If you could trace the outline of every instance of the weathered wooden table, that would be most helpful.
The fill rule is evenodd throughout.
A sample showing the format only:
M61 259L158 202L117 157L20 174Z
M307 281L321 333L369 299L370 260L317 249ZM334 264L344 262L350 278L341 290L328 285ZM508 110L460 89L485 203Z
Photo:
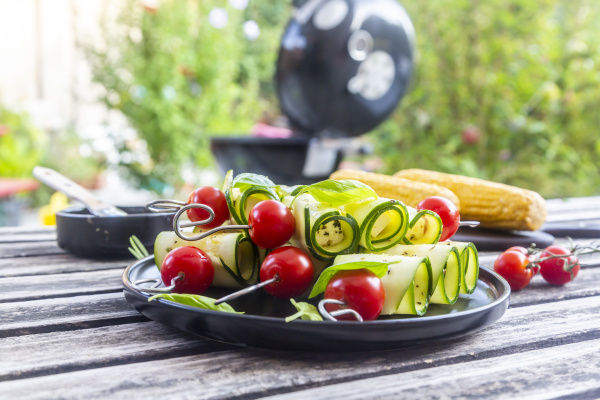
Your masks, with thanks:
M231 398L250 399L267 397L296 398L503 398L600 398L600 255L586 257L584 266L575 281L563 287L550 287L538 275L525 290L511 294L511 305L505 315L489 328L459 339L387 351L354 353L308 353L237 347L194 336L146 319L129 306L122 293L121 274L132 259L104 261L81 259L66 253L57 247L54 229L1 228L0 233L0 398L13 399L36 398ZM600 198L549 201L550 216L600 213ZM490 268L497 253L481 253L481 264ZM586 244L593 239L577 240Z

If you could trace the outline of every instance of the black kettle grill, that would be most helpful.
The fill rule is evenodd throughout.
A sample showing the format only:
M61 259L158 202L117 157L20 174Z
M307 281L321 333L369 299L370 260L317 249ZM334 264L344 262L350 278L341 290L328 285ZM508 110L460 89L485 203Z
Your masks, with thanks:
M345 152L352 147L353 139L374 128L391 114L405 93L413 68L414 46L414 30L408 15L396 0L295 0L293 17L282 36L275 79L280 106L294 133L291 138L220 137L211 139L211 149L222 171L233 169L235 174L249 172L265 175L278 184L307 184L326 179L337 167Z

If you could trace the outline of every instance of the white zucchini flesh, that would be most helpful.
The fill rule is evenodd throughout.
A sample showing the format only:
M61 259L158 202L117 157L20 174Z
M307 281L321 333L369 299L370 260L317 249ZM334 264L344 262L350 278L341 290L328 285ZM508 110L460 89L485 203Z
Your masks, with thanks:
M399 201L385 198L379 198L374 200L370 200L344 205L344 211L353 216L356 220L359 226L360 238L359 244L370 251L381 251L391 247L403 240L408 228L408 213L405 205Z
M186 246L194 246L204 251L211 259L214 269L213 287L237 288L258 282L259 251L255 244L244 234L239 232L223 233L216 233L200 240L194 241L186 241L181 239L172 231L164 231L159 234L155 241L154 252L155 262L159 269L166 255L174 248Z
M335 257L333 265L355 262L366 261L389 263L387 274L381 278L385 293L385 301L381 315L398 314L423 315L428 308L432 282L432 274L431 265L427 257L415 257L397 256L382 254L354 254Z
M428 257L432 267L433 292L429 303L446 304L453 304L458 298L460 291L460 287L462 280L462 269L461 262L458 250L453 246L434 244L423 244L419 245L397 245L385 251L385 254L401 256L420 257Z
M310 194L303 194L295 199L291 209L296 222L296 228L293 238L300 245L299 247L308 252L319 261L330 261L336 256L342 254L349 254L355 252L358 246L358 225L352 216L344 215L336 208L317 201ZM289 204L291 199L287 196L283 202Z
M447 241L448 245L456 247L458 249L461 259L462 276L461 287L461 293L468 294L473 293L477 285L479 273L479 268L478 253L474 244L470 242L465 242Z
M408 229L406 234L403 239L404 244L436 244L441 236L443 228L442 222L439 216L434 212L427 210L419 210L406 206L409 218Z

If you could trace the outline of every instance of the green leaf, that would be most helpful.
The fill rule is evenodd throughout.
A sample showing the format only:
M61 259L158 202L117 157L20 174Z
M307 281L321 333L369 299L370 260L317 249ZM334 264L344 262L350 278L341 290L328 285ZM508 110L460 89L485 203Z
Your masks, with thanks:
M141 241L134 235L132 235L129 240L131 245L128 249L133 256L137 259L142 259L148 256L149 256L149 254L147 250Z
M290 299L291 303L295 306L298 312L286 318L285 319L286 323L292 321L300 317L302 320L323 321L323 319L318 310L314 305L304 302L297 302L293 299Z
M374 273L377 277L382 278L387 272L389 263L369 261L359 261L355 262L333 265L327 268L321 273L308 298L312 298L325 291L327 284L338 271L346 270L367 269Z
M248 187L253 186L257 186L269 188L274 188L278 186L267 177L262 175L247 173L243 173L238 175L233 179L232 186L234 188L238 188L242 191Z
M327 203L335 207L363 200L367 198L377 199L379 197L374 190L364 183L354 180L325 180L302 188L296 195L296 198L304 193L310 193L317 201Z
M194 307L217 311L239 314L243 314L245 313L235 311L231 306L226 303L222 303L218 305L214 305L215 299L209 297L197 295L187 294L165 293L163 294L158 294L150 297L148 301L150 301L161 298L167 300L177 303Z

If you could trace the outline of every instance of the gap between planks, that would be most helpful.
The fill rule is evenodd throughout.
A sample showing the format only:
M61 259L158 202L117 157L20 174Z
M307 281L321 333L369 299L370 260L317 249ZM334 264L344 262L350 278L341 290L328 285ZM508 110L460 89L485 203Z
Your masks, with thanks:
M55 355L77 347L77 352L70 351L73 366L86 358L84 354L99 354L97 358L103 358L110 349L96 348L93 339L98 333L91 330L73 332L62 338L58 334L50 342L51 350L38 355L51 375L0 383L0 391L12 397L45 398L59 396L90 399L111 397L128 398L172 396L202 398L258 398L265 395L297 391L300 398L312 393L309 389L322 386L315 398L327 398L341 381L341 388L352 386L354 390L362 389L379 378L388 382L402 382L404 376L441 369L444 374L438 376L470 375L471 366L492 364L499 360L509 360L527 357L546 361L542 358L557 353L571 355L570 350L591 347L592 354L600 343L600 320L595 317L600 310L600 296L508 310L502 319L487 329L460 339L387 351L350 353L316 353L275 351L256 349L238 349L135 363L137 351L142 353L157 346L153 341L162 339L138 333L147 340L141 341L135 337L119 336L119 331L98 346L110 346L112 341L117 344L117 352L129 352L131 363L95 369L101 361L91 358L92 368L55 375L56 369L62 368ZM0 340L0 351L19 352L46 338L46 336ZM43 374L33 355L24 360L22 374ZM9 369L4 366L3 376L14 378L20 370ZM186 334L182 334L181 343L187 342ZM64 359L59 362L68 365L70 360ZM35 393L31 393L30 387L36 387ZM536 378L529 370L528 377ZM352 395L344 389L345 396ZM169 345L177 346L176 340Z

